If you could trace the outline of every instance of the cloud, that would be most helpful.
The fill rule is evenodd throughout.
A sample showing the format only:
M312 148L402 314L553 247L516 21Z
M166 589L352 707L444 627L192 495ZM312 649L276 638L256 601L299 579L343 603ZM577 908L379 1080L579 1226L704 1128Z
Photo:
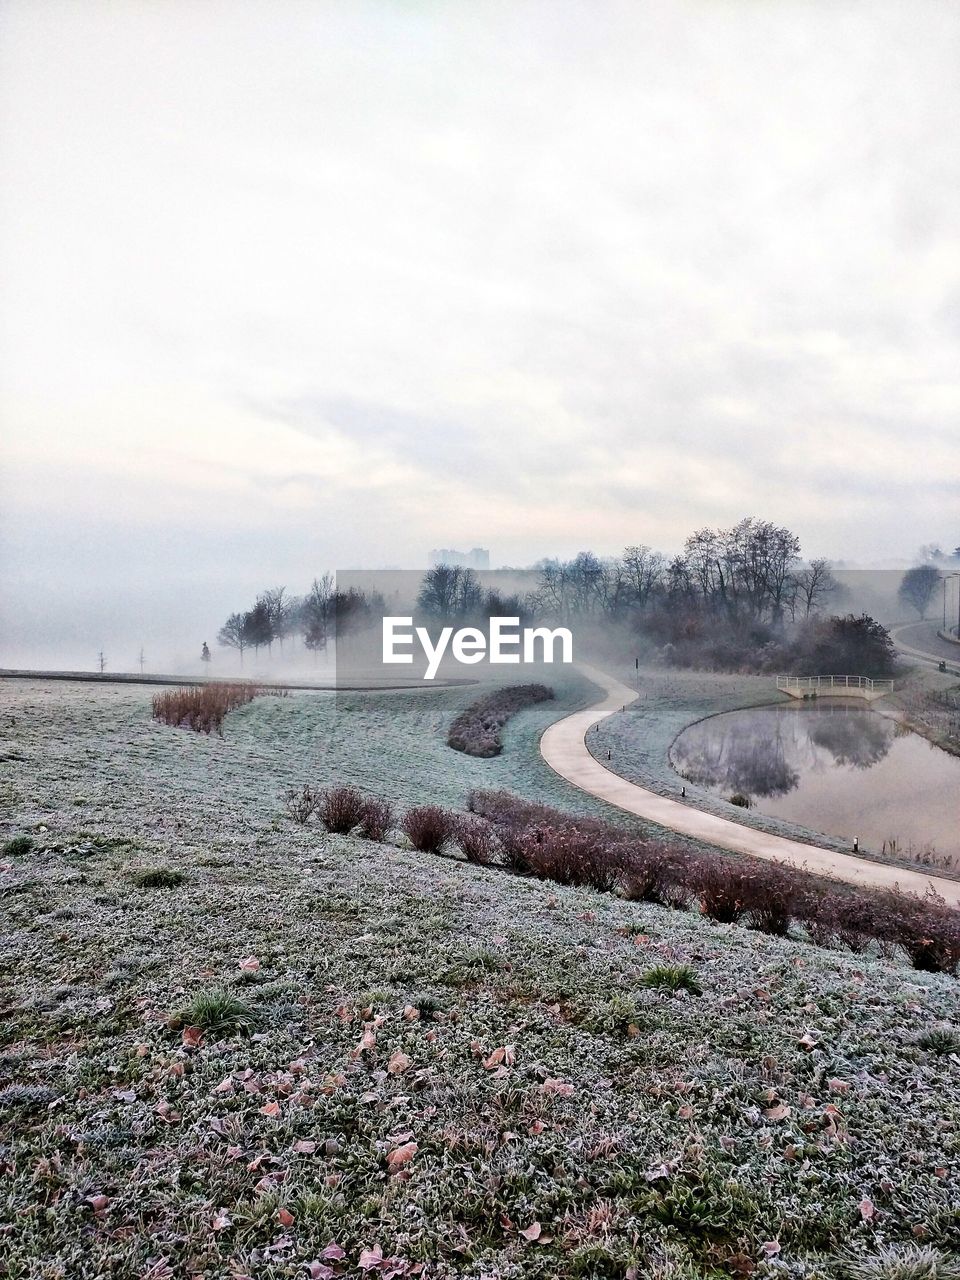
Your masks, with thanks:
M193 567L179 549L204 538L252 539L304 577L330 563L420 563L431 545L491 543L495 559L518 563L591 545L603 553L638 539L674 549L690 528L754 511L797 527L809 551L864 559L909 553L923 540L957 541L955 498L943 478L960 474L956 345L960 291L960 159L949 128L960 112L960 12L938 3L825 6L797 3L482 3L466 6L191 4L5 5L0 34L0 413L4 427L1 535L56 583L49 547L71 535L107 539L119 514L147 540L177 530L164 571L171 583Z

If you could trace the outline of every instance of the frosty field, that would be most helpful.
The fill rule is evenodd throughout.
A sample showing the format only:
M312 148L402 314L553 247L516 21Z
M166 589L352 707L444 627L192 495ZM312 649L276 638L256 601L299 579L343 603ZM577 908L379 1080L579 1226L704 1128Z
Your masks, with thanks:
M502 757L475 760L445 746L447 725L475 691L263 698L229 715L223 741L151 723L148 689L5 682L0 689L0 835L31 834L33 850L3 855L3 896L0 1275L36 1279L343 1276L522 1277L929 1277L960 1275L960 1016L957 979L917 973L886 959L842 954L592 892L565 888L291 822L279 798L288 786L346 780L398 802L462 806L470 786L499 786L570 809L591 809L539 760L537 733L590 695L574 680L506 726ZM249 1027L196 1037L179 1013L213 991L229 993ZM180 883L143 888L137 873L153 867L181 873ZM668 986L674 966L687 966L702 994Z

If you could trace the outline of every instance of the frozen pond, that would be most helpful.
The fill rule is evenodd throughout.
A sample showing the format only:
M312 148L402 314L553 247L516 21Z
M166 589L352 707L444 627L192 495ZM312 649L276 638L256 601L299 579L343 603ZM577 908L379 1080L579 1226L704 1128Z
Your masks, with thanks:
M736 794L746 796L755 810L849 841L859 836L862 846L914 856L933 855L932 861L960 866L960 760L859 703L821 702L811 705L777 705L725 713L694 724L680 734L672 749L672 765L686 778L727 799Z

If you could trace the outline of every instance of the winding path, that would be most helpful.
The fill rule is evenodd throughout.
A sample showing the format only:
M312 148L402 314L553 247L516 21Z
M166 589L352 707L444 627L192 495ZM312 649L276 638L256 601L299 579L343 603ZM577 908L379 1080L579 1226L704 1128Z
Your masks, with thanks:
M603 690L602 700L549 726L541 736L540 749L545 762L560 776L578 788L633 815L655 823L667 829L737 853L785 863L859 886L895 887L922 895L931 887L951 905L960 906L960 882L873 861L770 834L700 810L652 792L613 773L591 755L585 743L586 732L636 699L636 692L617 679L591 667L580 666L582 673Z

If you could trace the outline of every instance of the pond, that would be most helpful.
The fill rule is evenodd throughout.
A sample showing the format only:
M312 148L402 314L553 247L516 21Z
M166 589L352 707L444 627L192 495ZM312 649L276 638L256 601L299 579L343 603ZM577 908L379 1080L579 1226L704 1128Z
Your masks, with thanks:
M756 811L849 841L858 836L862 847L899 854L936 865L960 867L960 760L860 703L823 701L812 704L774 705L721 714L692 725L679 735L671 751L672 764L683 777L728 800L733 795L745 796Z

